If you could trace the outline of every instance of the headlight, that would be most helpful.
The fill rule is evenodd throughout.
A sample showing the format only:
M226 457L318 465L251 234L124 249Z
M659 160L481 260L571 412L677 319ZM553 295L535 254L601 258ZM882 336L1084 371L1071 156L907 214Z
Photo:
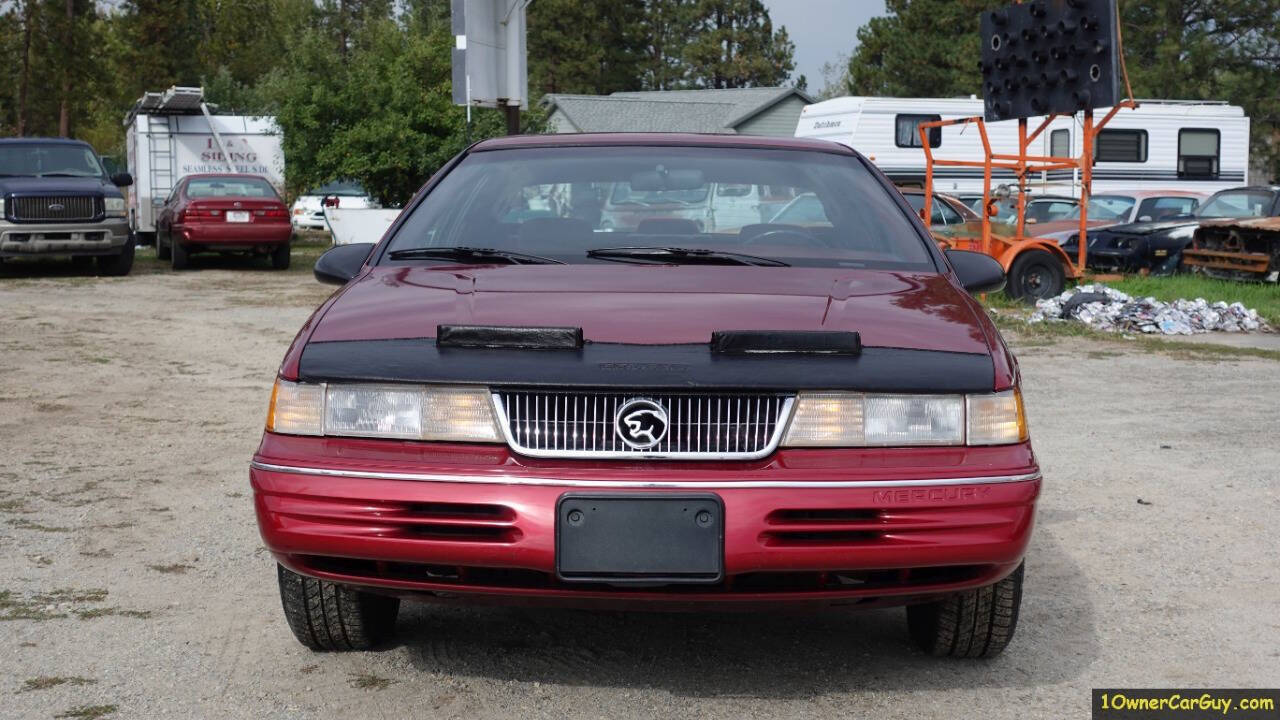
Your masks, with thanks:
M1028 436L1020 391L1011 390L1002 393L973 395L889 395L841 393L800 393L797 399L795 412L782 443L786 446L841 446L848 447L946 445L988 445L1024 442Z
M1198 226L1194 225L1186 225L1188 226L1178 227L1167 232L1166 237L1170 239L1178 240L1189 239L1193 237Z
M273 392L266 425L268 431L285 434L385 438L466 442L497 442L501 440L488 391L482 388L370 384L306 384L277 379Z
M2 197L0 197L0 218L5 218L5 199Z
M104 209L106 217L125 217L125 200L122 198L106 197L104 200Z

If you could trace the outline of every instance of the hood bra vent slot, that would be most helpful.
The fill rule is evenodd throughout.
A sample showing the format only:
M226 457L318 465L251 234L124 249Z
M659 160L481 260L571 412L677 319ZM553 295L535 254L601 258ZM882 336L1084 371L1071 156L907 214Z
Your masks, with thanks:
M583 347L583 333L581 327L535 327L456 325L437 325L436 346L443 348L481 348L577 350Z
M738 331L717 331L712 334L711 347L713 352L725 354L776 353L811 353L857 355L861 353L860 335L856 332L832 331L787 331L742 330Z

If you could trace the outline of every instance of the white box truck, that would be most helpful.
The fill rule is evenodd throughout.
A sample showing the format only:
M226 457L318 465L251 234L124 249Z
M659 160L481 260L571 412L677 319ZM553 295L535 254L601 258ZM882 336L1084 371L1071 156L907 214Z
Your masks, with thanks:
M202 87L172 87L165 92L146 92L125 118L128 166L135 179L128 201L130 222L139 242L148 244L154 241L156 210L162 206L179 180L186 175L202 173L244 173L263 176L284 196L284 162L281 133L273 117L217 114L215 109L204 101Z

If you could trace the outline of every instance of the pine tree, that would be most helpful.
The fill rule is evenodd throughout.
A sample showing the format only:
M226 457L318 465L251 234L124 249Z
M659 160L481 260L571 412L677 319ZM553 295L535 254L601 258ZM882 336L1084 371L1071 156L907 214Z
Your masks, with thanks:
M735 88L759 86L776 86L785 84L794 68L794 47L784 27L774 30L768 11L760 0L700 0L696 7L696 33L683 55L689 66L689 81L693 86L711 88Z

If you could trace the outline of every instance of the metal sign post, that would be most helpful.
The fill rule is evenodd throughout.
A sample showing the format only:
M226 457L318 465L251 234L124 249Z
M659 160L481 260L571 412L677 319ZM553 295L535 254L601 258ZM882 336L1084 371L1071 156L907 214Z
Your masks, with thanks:
M520 134L520 109L528 107L528 92L526 38L526 10L531 0L451 0L452 28L456 43L451 55L452 71L453 103L468 107L468 141L471 106L500 109L505 115L508 134Z

